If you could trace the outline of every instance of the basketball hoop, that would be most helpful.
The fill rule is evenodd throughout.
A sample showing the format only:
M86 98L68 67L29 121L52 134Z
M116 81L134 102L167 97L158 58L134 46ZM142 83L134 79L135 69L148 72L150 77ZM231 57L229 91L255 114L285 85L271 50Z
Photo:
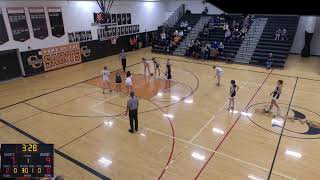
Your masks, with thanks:
M113 45L117 44L117 42L118 36L113 36L109 39L111 40L111 44Z

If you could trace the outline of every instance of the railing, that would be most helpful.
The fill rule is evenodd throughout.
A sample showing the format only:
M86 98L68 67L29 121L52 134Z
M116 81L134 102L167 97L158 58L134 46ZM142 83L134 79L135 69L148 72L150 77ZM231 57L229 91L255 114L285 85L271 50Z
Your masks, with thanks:
M247 55L248 55L247 53L253 50L254 51L255 50L255 46L254 49L253 49L252 44L253 42L257 40L256 36L260 34L260 32L257 32L257 28L261 27L261 20L259 20L255 23L252 23L248 31L245 36L246 42L242 42L245 43L242 48L242 44L240 47L243 51L240 53L243 53L239 56L238 57L237 55L238 59L242 59L242 60L246 59Z
M164 26L168 26L171 27L175 25L184 14L185 10L185 5L183 4L181 5L180 5L170 17L164 22Z

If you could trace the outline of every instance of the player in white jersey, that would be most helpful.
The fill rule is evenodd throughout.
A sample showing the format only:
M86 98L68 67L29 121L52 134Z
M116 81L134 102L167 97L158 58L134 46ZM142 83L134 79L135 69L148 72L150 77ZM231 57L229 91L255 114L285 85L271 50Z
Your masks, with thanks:
M106 87L107 85L110 90L110 92L112 92L110 82L110 73L107 68L107 67L106 65L102 71L101 70L102 85L103 95L105 92Z
M142 62L144 66L144 75L146 75L146 70L148 70L149 76L151 74L150 71L150 63L151 65L150 61L144 58L142 58Z
M215 70L215 76L217 80L217 81L216 85L219 86L220 86L220 81L222 76L224 72L222 68L214 66L213 65L213 69Z

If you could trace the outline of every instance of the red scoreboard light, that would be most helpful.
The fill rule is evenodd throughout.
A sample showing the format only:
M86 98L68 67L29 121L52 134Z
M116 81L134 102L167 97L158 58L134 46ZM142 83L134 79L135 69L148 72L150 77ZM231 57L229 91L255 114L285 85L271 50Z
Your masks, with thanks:
M1 144L1 167L0 178L32 177L54 177L54 168L53 164L54 158L53 144Z

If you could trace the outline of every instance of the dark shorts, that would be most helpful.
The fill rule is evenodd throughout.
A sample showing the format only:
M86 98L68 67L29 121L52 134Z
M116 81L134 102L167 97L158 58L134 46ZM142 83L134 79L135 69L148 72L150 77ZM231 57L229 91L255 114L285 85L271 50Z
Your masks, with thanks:
M170 73L168 76L167 74L167 79L170 79L168 80L172 79L172 77Z

